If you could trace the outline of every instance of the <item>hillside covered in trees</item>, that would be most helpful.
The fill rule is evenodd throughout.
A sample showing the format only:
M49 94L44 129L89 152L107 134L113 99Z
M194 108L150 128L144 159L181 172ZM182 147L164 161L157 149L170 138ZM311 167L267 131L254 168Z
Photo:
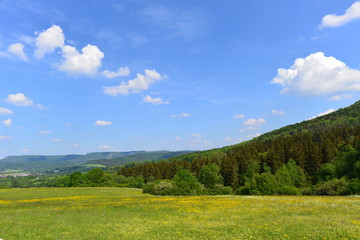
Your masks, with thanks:
M358 193L360 173L360 124L360 100L352 105L327 115L285 127L262 135L250 141L227 147L177 156L166 160L148 163L129 164L124 166L119 170L119 174L128 177L143 177L146 181L150 179L172 179L176 182L180 170L186 170L199 181L201 177L204 167L211 168L211 172L218 175L219 180L217 182L225 187L230 187L235 191L246 194L291 194L302 188L304 193L315 186L322 186L330 188L338 188L344 185L351 185L353 190L347 193ZM282 185L294 188L286 191L273 190L267 190L268 185ZM191 175L181 172L182 176L189 179ZM169 182L167 186L173 185L175 182Z

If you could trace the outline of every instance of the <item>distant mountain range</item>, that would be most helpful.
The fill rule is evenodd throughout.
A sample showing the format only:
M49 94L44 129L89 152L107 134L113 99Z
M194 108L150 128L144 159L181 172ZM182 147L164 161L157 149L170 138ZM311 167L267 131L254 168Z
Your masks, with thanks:
M67 168L78 168L99 166L105 167L109 167L124 164L130 162L136 162L149 160L166 159L175 156L191 152L189 151L173 151L175 152L167 151L130 151L128 152L100 152L88 153L84 155L71 154L67 155L31 155L9 156L0 160L0 171L4 171L7 169L13 169L33 172L40 171L44 171Z

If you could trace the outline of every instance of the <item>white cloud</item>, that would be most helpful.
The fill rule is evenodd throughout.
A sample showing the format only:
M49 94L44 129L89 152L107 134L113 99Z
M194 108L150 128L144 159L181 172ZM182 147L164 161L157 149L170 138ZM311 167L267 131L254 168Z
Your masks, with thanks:
M170 117L171 118L186 118L191 116L192 115L187 113L184 113L180 114L175 114Z
M320 26L320 28L329 27L336 27L344 25L354 20L355 19L360 18L360 1L357 1L351 5L346 11L344 15L340 15L330 14L323 17L322 22Z
M0 140L10 140L14 139L14 137L8 136L1 136L0 134Z
M31 152L31 150L26 148L25 148L20 151L26 153Z
M245 115L241 114L235 114L233 117L233 119L240 119L245 118Z
M262 118L257 119L253 118L251 119L246 120L243 124L247 126L260 126L266 123L266 120Z
M59 65L59 70L63 71L70 74L75 75L79 74L92 75L96 74L98 69L101 65L104 54L100 51L98 47L93 45L88 44L87 46L81 49L81 53L78 52L75 47L70 46L66 45L62 48L62 52L64 60L60 66Z
M12 125L12 119L6 119L8 120L4 120L2 121L5 126L7 127L11 127Z
M272 114L275 115L282 116L280 115L285 115L285 112L282 110L278 110L272 109Z
M144 102L149 103L155 105L163 104L167 104L171 103L169 101L165 101L161 98L152 98L152 97L148 95L144 97L143 100Z
M154 83L163 79L164 79L164 76L160 75L156 70L147 70L149 69L145 70L145 75L139 74L138 73L136 78L128 81L129 82L123 82L118 86L108 87L104 87L103 89L106 94L114 96L121 95L127 95L130 93L138 93L145 90L149 89L150 85Z
M37 134L42 135L46 135L51 133L51 131L45 130L37 132Z
M355 94L339 94L341 95L336 95L329 98L330 100L335 101L341 100L344 99L352 99L354 95Z
M181 137L177 136L175 137L175 141L181 141L183 139Z
M22 93L19 93L15 94L9 94L7 98L4 100L8 103L19 106L33 106L34 104L32 100L27 97L23 94Z
M24 51L24 45L20 43L15 43L8 46L7 51L13 55L14 56L24 61L28 61L28 57L26 55Z
M124 76L129 76L130 74L130 69L127 67L120 67L116 72L107 70L103 71L102 74L103 75L108 78L112 78Z
M197 133L192 133L191 136L193 137L200 138L203 136L201 134Z
M224 140L224 141L228 141L232 142L234 140L230 137L226 137Z
M9 115L13 114L13 111L9 109L5 108L1 108L0 106L0 115Z
M335 110L334 109L330 109L324 112L322 112L320 113L315 116L312 117L308 120L314 119L318 117L324 116L333 112L335 112Z
M278 84L283 87L280 94L293 94L302 97L306 97L322 95L332 95L352 91L360 91L360 71L347 67L346 64L333 57L326 57L321 51L310 55L305 58L300 58L296 59L294 65L289 69L280 68L276 77L270 82L274 84Z
M53 52L56 48L61 47L65 46L64 45L65 38L62 30L59 26L55 25L53 25L53 26L41 32L35 40L35 45L36 43L37 48L35 51L34 56L39 59L43 58L45 54Z
M99 148L100 149L107 150L112 148L107 145L100 145Z
M114 124L110 121L105 121L97 120L95 123L96 126L108 126Z
M53 139L53 142L64 142L66 140L60 139Z

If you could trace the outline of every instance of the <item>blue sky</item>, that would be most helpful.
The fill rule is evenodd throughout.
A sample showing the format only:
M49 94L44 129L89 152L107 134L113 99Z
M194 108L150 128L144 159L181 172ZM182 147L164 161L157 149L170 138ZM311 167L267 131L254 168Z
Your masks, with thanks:
M62 154L104 151L153 150L204 150L239 143L271 130L308 119L349 105L358 100L360 88L360 1L336 0L280 0L266 1L262 0L192 1L188 0L58 1L32 1L0 0L0 156L31 154Z

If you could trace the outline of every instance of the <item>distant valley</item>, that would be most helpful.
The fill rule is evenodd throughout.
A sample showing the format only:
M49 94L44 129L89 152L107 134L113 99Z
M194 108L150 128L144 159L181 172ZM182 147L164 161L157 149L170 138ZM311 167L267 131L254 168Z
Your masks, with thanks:
M96 167L111 167L124 164L131 162L140 162L150 160L166 159L172 157L192 152L190 151L129 151L127 152L99 152L89 153L82 155L75 154L63 155L31 155L9 156L0 160L0 174L7 172L32 172L55 171L67 171L69 172L77 170L87 170Z

